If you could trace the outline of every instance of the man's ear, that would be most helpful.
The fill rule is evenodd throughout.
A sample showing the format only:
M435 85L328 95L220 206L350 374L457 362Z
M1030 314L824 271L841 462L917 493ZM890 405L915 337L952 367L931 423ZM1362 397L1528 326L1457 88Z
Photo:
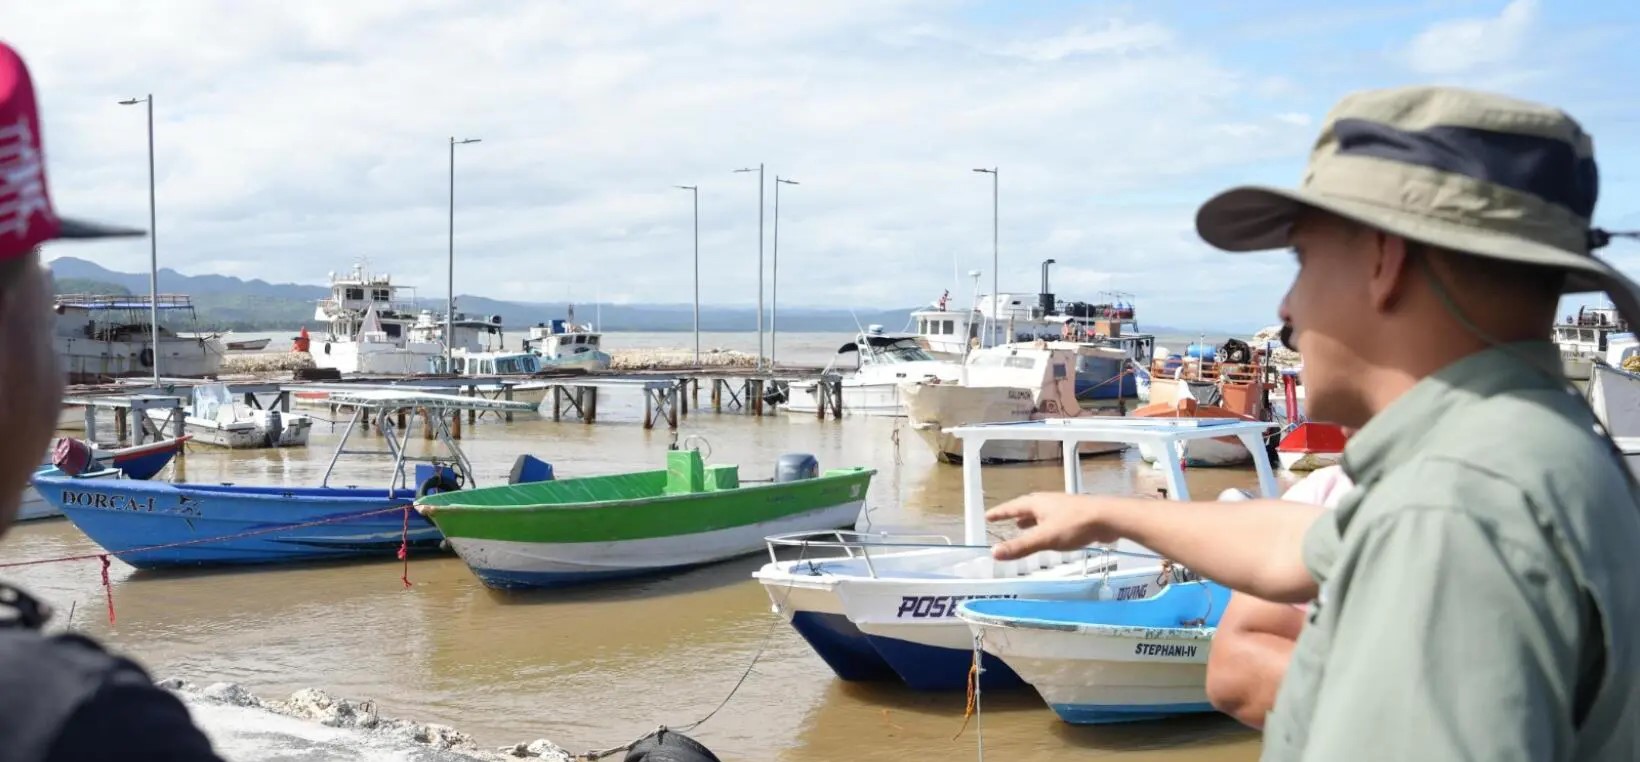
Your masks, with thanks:
M1405 293L1413 264L1412 259L1415 255L1403 237L1371 229L1366 234L1370 242L1364 253L1369 257L1368 280L1369 297L1374 308L1382 312L1393 310Z

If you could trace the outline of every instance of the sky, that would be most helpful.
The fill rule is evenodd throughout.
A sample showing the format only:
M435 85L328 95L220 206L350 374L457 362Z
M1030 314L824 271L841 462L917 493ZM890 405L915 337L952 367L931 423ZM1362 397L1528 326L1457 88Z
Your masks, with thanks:
M159 265L183 272L316 284L362 260L430 298L446 293L452 137L483 140L455 147L455 291L513 300L687 304L692 298L693 204L681 185L698 185L701 302L745 306L758 300L758 174L732 170L764 165L764 288L774 284L775 176L798 182L780 187L778 300L784 305L871 309L927 304L948 288L961 304L992 281L993 177L971 169L995 167L1001 290L1036 292L1042 260L1053 257L1052 289L1063 298L1088 300L1109 289L1133 294L1142 325L1207 326L1269 323L1295 269L1288 253L1228 256L1203 244L1192 227L1196 207L1215 192L1244 181L1296 185L1321 120L1338 97L1361 88L1423 83L1466 85L1551 103L1575 115L1594 137L1603 183L1596 224L1640 229L1640 102L1620 80L1639 66L1640 8L1622 1L1446 0L1359 2L1217 0L932 2L928 0L487 2L101 2L0 4L0 37L22 53L39 88L52 199L67 214L145 226L148 176L144 109L117 101L153 93ZM51 245L46 257L76 255L120 271L147 271L149 244L144 240ZM1640 275L1640 244L1618 242L1603 253L1632 275Z

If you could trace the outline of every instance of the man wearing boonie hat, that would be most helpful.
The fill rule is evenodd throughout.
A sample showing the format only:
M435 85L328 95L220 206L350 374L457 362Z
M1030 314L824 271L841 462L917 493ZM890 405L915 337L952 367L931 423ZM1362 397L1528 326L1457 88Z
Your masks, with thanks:
M44 637L39 630L51 613L46 606L15 587L0 583L0 760L71 760L126 759L217 760L208 739L193 725L186 707L175 696L155 686L144 670L132 661L108 653L89 638L71 634ZM21 495L50 440L61 405L63 379L53 350L49 276L40 264L37 246L52 240L142 235L144 231L106 227L57 217L48 194L40 126L31 82L25 64L11 48L0 42L0 338L0 427L0 533L15 520Z
M1329 113L1299 189L1240 187L1211 198L1198 212L1197 229L1209 243L1232 252L1292 247L1300 269L1280 308L1303 358L1309 416L1361 429L1347 444L1341 464L1355 486L1333 510L1277 500L1198 504L1051 494L1028 495L991 510L990 520L1014 519L1024 532L993 551L1000 559L1128 537L1235 589L1269 601L1311 604L1263 731L1265 760L1469 759L1637 760L1640 752L1640 513L1633 478L1580 395L1565 381L1550 333L1562 293L1604 290L1629 321L1640 321L1637 285L1591 254L1611 236L1590 226L1599 187L1591 140L1574 120L1557 109L1485 93L1442 87L1410 87L1354 93Z

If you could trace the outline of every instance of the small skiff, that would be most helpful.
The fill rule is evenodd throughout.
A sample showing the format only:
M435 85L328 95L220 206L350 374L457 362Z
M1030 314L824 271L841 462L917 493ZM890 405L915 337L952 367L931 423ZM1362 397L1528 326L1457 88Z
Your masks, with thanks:
M1098 601L1007 599L970 600L961 604L956 615L969 624L985 652L996 657L1036 689L1060 718L1071 724L1097 724L1157 719L1178 714L1214 711L1205 693L1206 668L1213 634L1231 595L1229 589L1208 580L1170 584L1152 598Z
M873 470L862 468L833 469L820 474L812 456L786 455L774 481L742 485L736 465L706 465L697 449L668 451L667 469L521 484L435 495L416 500L416 509L437 526L460 556L487 586L498 588L552 587L659 573L716 562L761 551L768 535L856 526Z

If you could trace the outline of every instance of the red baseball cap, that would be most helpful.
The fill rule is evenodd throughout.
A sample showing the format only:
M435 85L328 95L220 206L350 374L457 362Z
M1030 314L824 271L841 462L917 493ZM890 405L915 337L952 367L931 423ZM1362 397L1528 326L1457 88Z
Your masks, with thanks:
M46 182L42 137L32 82L24 62L9 45L0 42L0 261L22 257L44 242L57 239L81 239L146 235L144 230L109 226L59 217L52 208Z

